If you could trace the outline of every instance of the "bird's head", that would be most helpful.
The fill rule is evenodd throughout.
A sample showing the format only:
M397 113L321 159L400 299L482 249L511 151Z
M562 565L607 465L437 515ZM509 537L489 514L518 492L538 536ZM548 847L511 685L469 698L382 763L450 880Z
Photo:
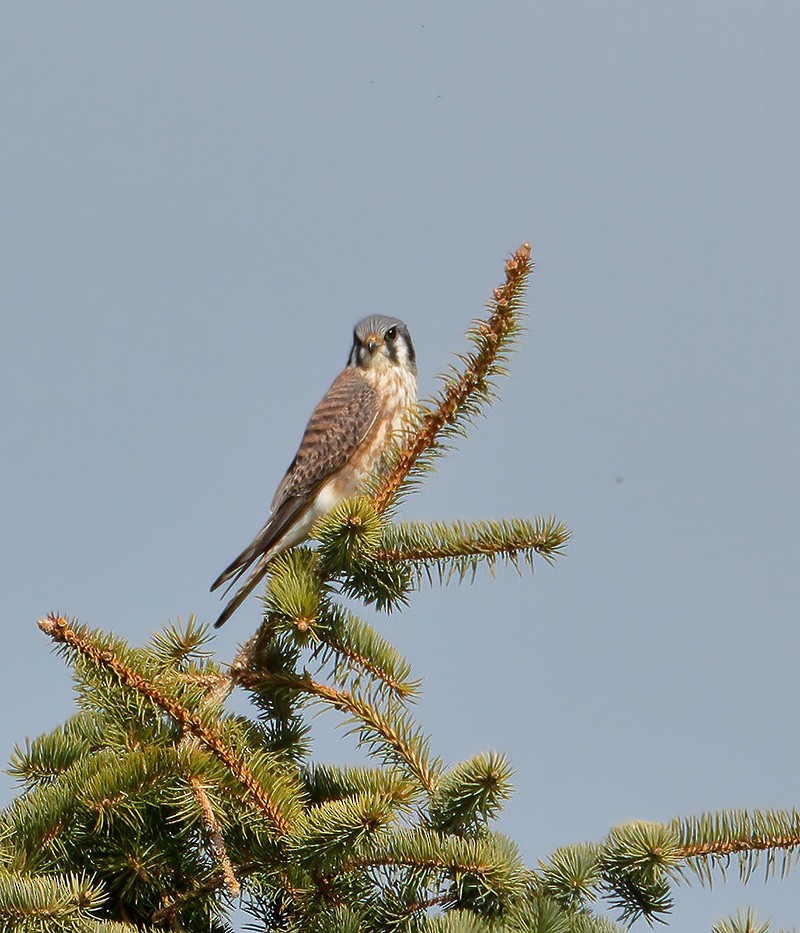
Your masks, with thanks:
M392 366L398 366L408 370L416 375L417 370L415 353L408 329L404 323L398 319L380 315L374 315L365 318L355 326L353 346L348 361L348 365L369 369L380 369Z

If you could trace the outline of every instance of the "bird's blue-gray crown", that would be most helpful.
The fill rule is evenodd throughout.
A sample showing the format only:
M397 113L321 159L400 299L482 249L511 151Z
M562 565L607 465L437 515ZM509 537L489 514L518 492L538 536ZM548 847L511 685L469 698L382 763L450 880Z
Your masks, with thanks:
M371 315L363 319L355 326L353 346L348 361L348 365L366 368L372 365L373 355L377 352L383 352L392 363L406 367L415 374L417 370L415 352L408 329L404 322L398 319L382 315Z

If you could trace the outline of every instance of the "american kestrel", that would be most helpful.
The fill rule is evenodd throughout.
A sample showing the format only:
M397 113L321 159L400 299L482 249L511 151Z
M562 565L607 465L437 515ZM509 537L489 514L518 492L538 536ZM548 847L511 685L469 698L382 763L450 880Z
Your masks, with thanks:
M307 538L314 523L340 502L363 492L366 480L403 424L405 415L416 399L416 361L414 348L406 325L398 319L377 315L364 318L355 326L353 345L345 368L335 380L311 416L296 454L273 498L270 516L252 543L223 572L213 583L211 591L226 583L228 592L252 566L249 576L221 613L214 626L222 626L264 576L271 559Z

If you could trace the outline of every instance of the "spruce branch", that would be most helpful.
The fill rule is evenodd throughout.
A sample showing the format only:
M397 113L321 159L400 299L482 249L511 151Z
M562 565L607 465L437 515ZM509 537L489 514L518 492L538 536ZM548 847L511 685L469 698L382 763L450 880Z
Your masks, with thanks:
M462 763L443 775L439 781L430 803L430 816L433 827L440 831L461 834L488 824L499 812L503 804L511 795L511 779L513 772L505 756L492 752L476 756Z
M791 811L724 811L675 820L667 824L635 821L615 827L600 845L569 846L555 851L548 862L542 864L536 879L537 889L551 897L568 910L585 910L602 891L620 912L623 922L632 922L642 916L651 921L669 912L673 905L670 881L687 880L687 870L698 877L702 883L712 883L712 869L719 869L724 876L730 858L738 858L741 881L747 882L763 859L766 879L777 873L785 875L800 857L800 812Z
M318 558L315 552L302 546L281 554L272 562L266 590L263 599L266 620L271 631L291 633L298 645L305 645L308 641L318 641L320 627L324 626L324 611L326 603L326 588L318 571Z
M186 780L193 797L200 809L208 835L209 845L212 855L218 864L223 882L229 896L236 897L240 892L240 886L225 844L222 828L211 800L199 775L187 768ZM207 638L207 628L194 629L192 617L185 633L168 628L163 639L154 638L155 644L163 651L174 666L183 668L192 654L196 653ZM202 685L204 692L203 708L221 708L232 687L229 676L218 673L208 673L204 671L188 670L183 674L186 678ZM193 749L202 747L198 737L186 731L179 747L188 750L190 757Z
M348 767L340 768L326 764L311 764L300 770L306 796L310 806L355 796L361 794L380 794L393 801L398 806L405 807L411 800L415 793L415 783L399 770L379 768Z
M409 474L417 467L424 471L429 464L428 454L447 436L464 432L463 422L474 416L491 396L491 381L493 376L502 373L502 360L519 328L525 284L532 269L530 244L524 243L506 263L504 285L495 289L489 319L476 322L469 335L476 349L460 357L464 369L445 378L443 390L427 404L422 404L415 423L409 424L407 437L389 458L386 467L380 473L372 498L374 507L379 514L384 513L396 498Z
M401 911L404 916L410 916L417 913L427 912L433 908L444 908L453 903L453 898L452 893L448 892L443 894L438 894L413 900L412 902L402 906Z
M180 764L174 750L148 747L124 752L108 749L97 750L77 760L52 782L38 786L16 800L4 813L0 825L25 865L31 858L36 859L52 842L58 841L77 813L91 821L94 831L101 831L112 817L135 825L141 822L140 802L144 797L155 801L162 792L165 781L180 774Z
M303 822L297 826L288 841L288 851L310 870L329 872L337 870L353 848L370 844L371 839L382 834L398 818L396 800L384 794L367 792L339 800L329 801L309 809Z
M213 638L209 624L198 624L193 613L183 626L179 621L167 625L162 631L154 634L151 640L153 653L159 660L164 669L188 670L191 664L201 662L210 657L212 653L206 646Z
M712 933L769 933L770 921L761 922L755 910L751 906L745 910L739 910L736 915L726 920L721 920L715 923L712 928Z
M371 555L379 544L382 529L386 523L385 518L377 512L370 498L366 496L357 496L340 503L315 523L312 533L315 540L319 542L320 565L323 572L332 576L351 570L355 564Z
M320 633L321 644L316 652L323 664L333 659L333 677L345 686L351 678L357 683L362 675L370 677L378 688L382 687L399 699L411 698L418 692L419 682L411 679L411 665L372 626L346 609L332 604L328 612L328 626Z
M308 739L309 726L305 718L306 695L299 693L295 690L277 687L266 680L250 676L250 671L295 672L300 662L301 651L290 631L277 634L269 620L265 622L248 641L241 645L229 669L231 683L249 690L251 700L259 712L259 726L264 746L288 764L295 765L307 757L310 751Z
M780 875L785 876L800 857L800 813L795 809L785 811L752 811L736 810L705 814L700 816L676 819L669 826L676 839L676 847L680 858L702 880L711 881L710 871L713 866L724 872L727 862L732 855L738 858L741 880L747 882L764 858L766 879L777 873L779 856L781 863Z
M342 867L342 871L364 868L406 868L421 872L423 878L429 871L433 876L427 884L437 886L446 883L452 884L453 903L476 906L487 901L502 902L525 893L528 875L522 866L516 846L504 836L494 834L468 839L421 829L411 829L387 835L374 841L372 851L346 862Z
M17 930L49 932L76 929L80 923L87 923L92 912L101 906L105 898L102 888L82 875L66 874L33 877L26 874L0 873L0 928L4 930Z
M407 604L414 580L407 568L397 562L376 559L375 553L381 539L382 530L386 523L385 516L379 515L368 497L360 496L341 503L315 525L312 536L319 542L319 571L343 594L386 611Z
M52 783L59 775L66 771L79 759L90 752L102 748L104 743L102 724L95 717L85 713L79 713L51 732L32 740L26 740L25 747L15 746L7 771L28 789Z
M665 914L672 910L673 901L669 883L670 876L675 873L681 857L677 837L669 826L643 821L633 821L613 828L599 850L600 871L612 906L620 910L622 922L631 922L641 917L651 920L660 914Z
M100 649L89 639L83 627L75 627L63 616L52 614L38 621L40 629L57 643L67 646L93 665L113 673L120 683L151 701L167 713L184 731L192 734L219 759L247 790L254 804L273 826L278 835L286 835L290 829L290 824L270 795L247 766L244 754L237 753L220 739L210 727L201 721L151 681L120 661L111 650Z
M188 782L195 797L202 811L209 837L209 841L212 852L219 865L226 890L231 897L237 897L240 892L240 887L224 842L222 831L208 795L199 779L194 775L188 777Z
M173 891L169 898L164 898L163 906L151 914L150 920L152 924L170 923L170 929L176 923L181 911L190 905L199 901L223 888L227 888L227 880L222 872L217 872L204 879L202 883L197 883L187 890L181 892Z
M232 675L238 684L248 689L257 689L265 685L298 691L316 699L338 711L348 713L359 726L354 727L360 734L361 743L373 749L381 749L387 759L404 768L418 780L424 790L429 793L433 791L441 764L436 760L431 761L427 741L420 729L411 722L406 712L395 704L390 704L388 709L380 710L376 704L351 692L336 689L313 679L307 672L302 675L286 671L271 671L243 666L232 671Z
M553 852L547 862L540 862L540 872L541 890L568 910L584 909L597 899L597 894L603 880L600 863L598 846L589 844L560 847Z
M474 575L482 561L493 571L498 560L520 569L521 562L533 568L536 553L550 563L562 553L570 534L563 524L551 518L517 519L498 521L435 523L414 522L390 524L385 527L375 554L375 559L411 565L419 580L424 574L431 582L435 573L441 583L456 577L461 581L469 574Z

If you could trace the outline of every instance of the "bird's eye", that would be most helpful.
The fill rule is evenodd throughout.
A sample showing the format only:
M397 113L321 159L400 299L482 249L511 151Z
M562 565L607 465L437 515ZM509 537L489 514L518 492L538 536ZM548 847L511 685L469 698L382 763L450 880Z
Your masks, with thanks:
M397 335L397 327L393 327L386 331L383 339L390 340L394 340Z

